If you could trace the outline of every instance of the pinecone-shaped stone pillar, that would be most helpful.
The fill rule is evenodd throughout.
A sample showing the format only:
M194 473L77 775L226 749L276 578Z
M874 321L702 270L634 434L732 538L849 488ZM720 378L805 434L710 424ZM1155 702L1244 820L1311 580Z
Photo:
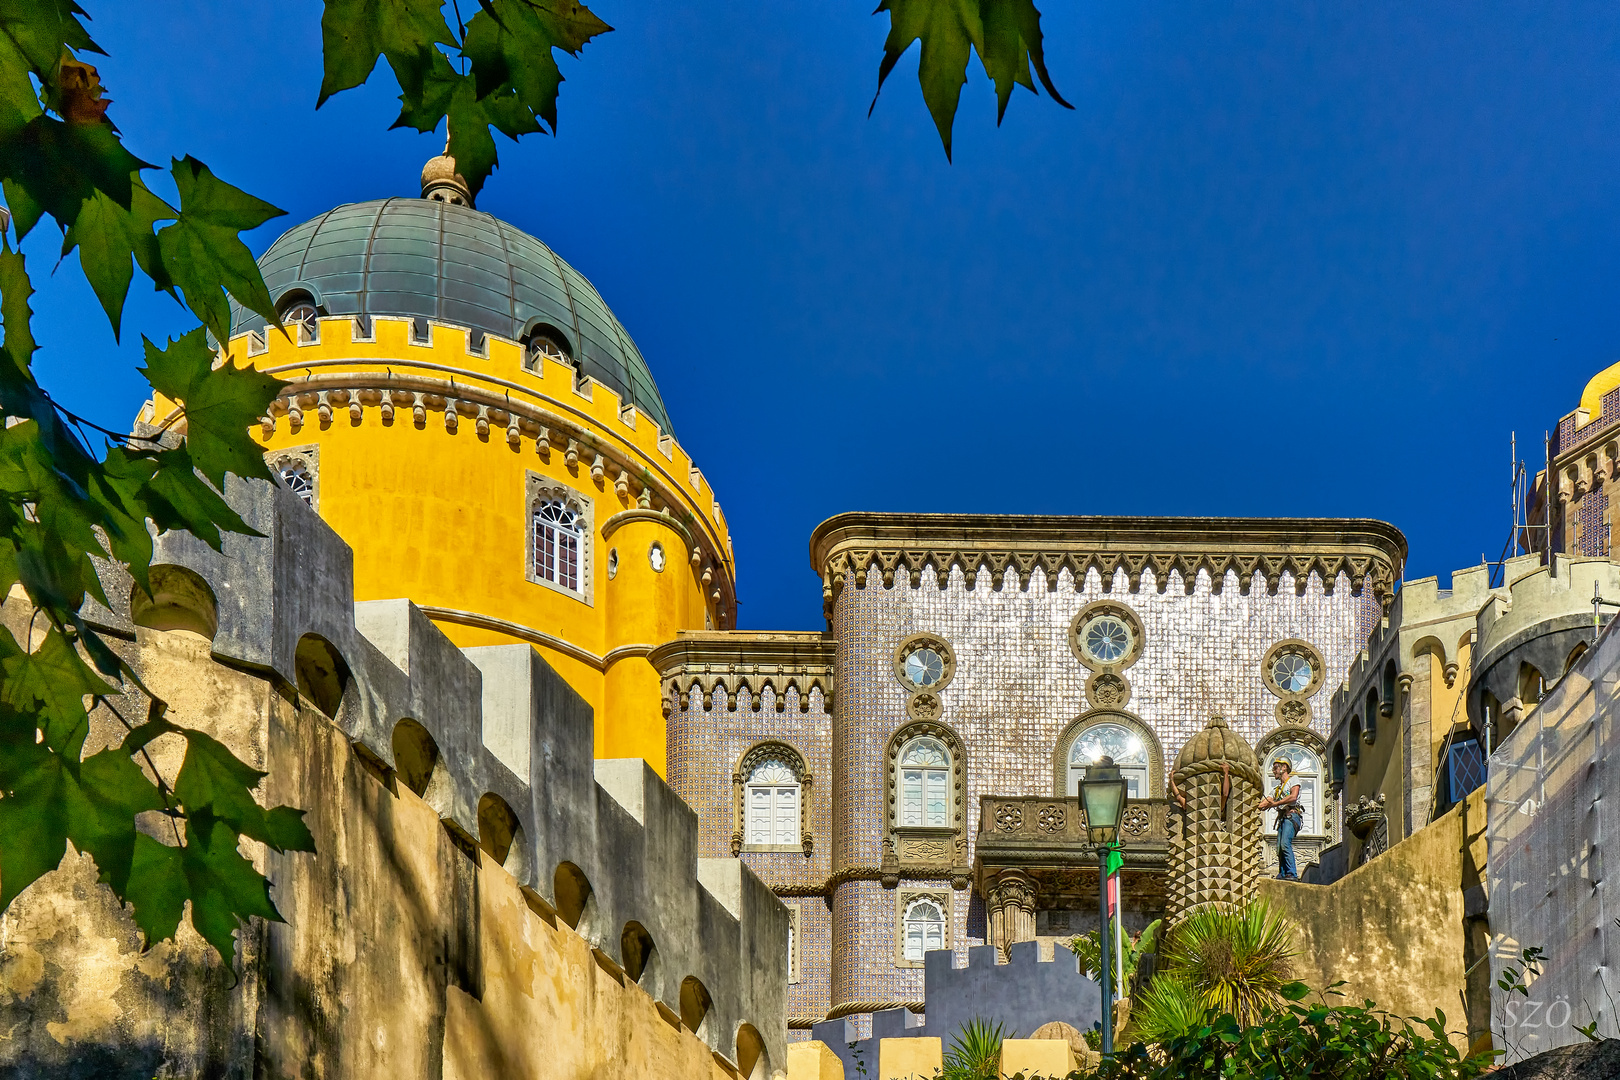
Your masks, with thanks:
M1217 715L1179 752L1171 776L1170 864L1168 885L1167 922L1173 923L1193 909L1208 903L1237 904L1252 898L1260 872L1260 821L1257 805L1263 789L1257 760L1252 748Z

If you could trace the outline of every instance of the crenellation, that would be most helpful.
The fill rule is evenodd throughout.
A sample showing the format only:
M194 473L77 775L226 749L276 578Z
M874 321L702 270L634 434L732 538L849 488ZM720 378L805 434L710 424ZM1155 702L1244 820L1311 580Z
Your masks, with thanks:
M776 1061L786 1052L774 1018L783 1015L786 980L780 951L762 944L783 939L786 913L774 896L741 863L699 868L696 816L643 761L594 762L592 711L530 647L521 644L457 649L419 608L405 599L353 603L351 550L304 502L280 485L230 478L226 498L263 537L227 534L222 555L185 533L158 536L154 564L184 566L206 581L219 601L213 653L223 663L271 673L286 686L307 689L299 656L312 640L326 643L348 675L332 720L384 768L401 770L396 733L407 720L430 737L445 781L433 788L434 805L452 833L495 855L517 882L552 910L563 911L555 868L568 863L589 883L589 916L576 927L606 958L623 968L621 928L632 921L644 927L657 946L661 973L647 990L678 1015L682 978L699 978L713 1003L700 1035L717 1052L731 1053L739 1024L754 1022ZM128 575L109 567L110 596L129 597ZM724 895L715 897L712 880L725 880ZM109 610L107 621L128 618Z

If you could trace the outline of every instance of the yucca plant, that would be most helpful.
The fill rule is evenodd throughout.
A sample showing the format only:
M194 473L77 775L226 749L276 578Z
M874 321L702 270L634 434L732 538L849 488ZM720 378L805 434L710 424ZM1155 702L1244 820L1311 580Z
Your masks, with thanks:
M1198 1028L1206 1015L1203 997L1187 978L1159 973L1132 1003L1128 1041L1139 1041L1151 1044L1162 1044Z
M1283 1004L1282 989L1292 981L1296 948L1291 929L1282 915L1263 901L1253 901L1234 907L1209 905L1193 911L1170 931L1163 955L1163 963L1150 991L1164 981L1162 1019L1185 1016L1176 983L1183 983L1196 997L1200 1012L1211 1008L1232 1016L1242 1027L1257 1023L1264 1014Z
M950 1052L945 1057L941 1075L944 1080L996 1080L1000 1075L1000 1061L1003 1038L1016 1038L1016 1033L1004 1033L1002 1023L993 1023L983 1018L976 1018L965 1025L954 1038Z

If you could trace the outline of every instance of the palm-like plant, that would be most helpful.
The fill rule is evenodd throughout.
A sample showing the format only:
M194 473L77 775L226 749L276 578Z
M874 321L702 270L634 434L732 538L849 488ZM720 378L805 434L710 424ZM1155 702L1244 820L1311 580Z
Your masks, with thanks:
M1202 1022L1207 1010L1200 993L1186 977L1159 973L1132 1003L1129 1033L1131 1040L1152 1044L1161 1044L1198 1027Z
M1282 989L1292 981L1296 947L1291 930L1281 914L1260 900L1233 907L1210 905L1195 910L1169 932L1160 970L1132 1012L1137 1034L1146 1041L1159 1041L1196 1025L1210 1008L1233 1016L1240 1025L1249 1027L1283 1002Z
M1003 1039L1016 1037L1016 1033L1004 1033L1002 1023L994 1023L982 1018L976 1018L964 1026L953 1040L952 1048L945 1058L942 1073L943 1080L996 1080L1000 1074L1000 1060Z

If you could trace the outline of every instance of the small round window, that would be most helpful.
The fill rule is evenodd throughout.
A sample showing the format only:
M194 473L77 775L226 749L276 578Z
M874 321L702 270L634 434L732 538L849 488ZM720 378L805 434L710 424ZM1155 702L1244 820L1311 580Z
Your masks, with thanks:
M951 646L938 636L928 633L920 633L909 636L900 642L893 655L893 669L897 678L907 690L915 694L926 692L936 694L950 682L954 674L955 660Z
M662 543L654 541L649 550L649 561L652 568L655 572L661 572L665 569L666 557Z
M619 567L619 557L616 547L610 550L608 557L608 575L610 579L615 578Z
M1131 649L1131 631L1124 621L1112 615L1103 615L1094 618L1085 625L1080 636L1082 648L1091 659L1101 664L1113 664L1119 662Z
M1314 678L1314 668L1307 657L1297 653L1284 653L1275 660L1272 673L1275 681L1280 689L1287 693L1296 694L1305 691Z
M932 687L939 683L943 678L945 666L944 660L934 649L925 647L911 652L905 659L903 667L906 677L913 685L924 689Z

